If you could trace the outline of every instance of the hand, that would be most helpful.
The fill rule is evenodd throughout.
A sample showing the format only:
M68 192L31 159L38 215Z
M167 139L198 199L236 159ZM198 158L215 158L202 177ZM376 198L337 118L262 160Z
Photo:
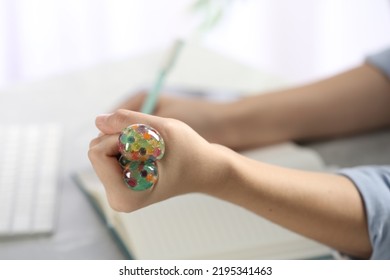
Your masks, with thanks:
M227 123L227 117L228 113L231 114L230 103L223 103L209 102L204 100L192 98L183 98L171 97L162 95L160 96L154 112L154 115L162 117L177 119L187 124L207 140L212 143L217 143L231 147L229 140L229 135ZM121 104L118 109L125 109L135 111L140 111L146 95L144 91L133 96Z
M228 170L225 158L227 148L214 144L210 144L187 125L177 120L158 117L121 109L112 114L97 117L96 122L97 127L103 134L91 141L88 155L96 173L106 189L106 193L110 206L117 211L130 212L146 206L169 198L174 196L191 192L202 192L212 194L217 192L218 188L209 188L209 186L221 186L227 177ZM159 132L165 141L166 149L164 157L157 162L159 170L159 180L152 189L138 192L128 189L123 181L122 170L117 160L118 151L118 137L123 128L136 123L141 123L151 126Z

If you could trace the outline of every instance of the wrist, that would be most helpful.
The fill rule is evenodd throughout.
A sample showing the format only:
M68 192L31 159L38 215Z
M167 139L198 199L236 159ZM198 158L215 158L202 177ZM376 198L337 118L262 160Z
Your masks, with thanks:
M227 104L223 108L221 125L225 138L223 144L235 150L242 150L276 143L295 139L297 124L295 121L295 115L291 116L291 112L288 98L287 99L284 92L273 93L247 97L235 102Z
M237 163L240 159L240 155L228 148L224 146L217 144L210 144L214 152L213 155L213 161L212 165L213 167L210 171L210 180L202 185L202 189L199 191L206 194L223 199L225 199L227 194L231 188L231 186L238 182L237 177L238 179L239 168L237 168Z
M235 150L240 150L257 146L260 146L262 139L261 134L263 134L266 116L264 116L265 111L262 109L263 105L249 97L230 103L224 104L220 111L221 118L220 123L221 137L224 138L217 142Z
M218 129L218 136L217 143L221 144L232 149L239 149L243 141L245 142L245 140L241 133L243 121L245 121L245 109L241 101L235 101L233 102L220 104L217 111L218 115L217 117Z

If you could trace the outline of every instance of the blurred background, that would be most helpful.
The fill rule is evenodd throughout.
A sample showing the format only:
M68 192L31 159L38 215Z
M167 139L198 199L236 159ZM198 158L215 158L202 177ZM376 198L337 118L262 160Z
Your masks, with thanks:
M161 55L179 36L202 46L197 52L187 52L187 63L178 63L173 74L178 85L232 90L234 94L242 88L265 89L267 83L282 86L284 81L297 84L331 75L361 63L366 56L390 45L390 0L128 0L0 0L0 259L123 259L124 255L111 237L110 231L100 220L73 179L82 177L84 169L93 186L103 194L103 189L93 173L87 156L88 144L99 133L94 125L96 115L110 110L139 86L148 86L155 77ZM389 132L384 132L375 138L363 137L353 142L346 140L327 145L318 144L316 150L327 164L342 166L388 162ZM44 229L55 230L55 235L21 239L1 239L1 233L8 237L18 230L29 231L36 222L44 221ZM279 79L267 80L267 73Z
M379 50L390 44L390 0L294 0L165 0L161 1L141 0L0 0L0 89L22 82L40 80L50 76L90 67L104 62L117 61L165 47L180 36L193 38L201 25L201 36L196 37L201 44L242 62L285 77L294 82L304 82L331 74L352 66L362 61L366 55Z

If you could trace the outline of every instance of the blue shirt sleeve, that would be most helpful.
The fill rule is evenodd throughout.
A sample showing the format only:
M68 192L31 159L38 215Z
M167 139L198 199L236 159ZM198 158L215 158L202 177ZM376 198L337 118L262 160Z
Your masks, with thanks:
M366 60L369 64L371 64L377 68L385 75L390 79L390 48L388 48L378 53L368 56Z
M349 178L355 185L360 193L364 203L368 225L370 239L373 251L370 259L390 259L390 165L388 166L370 166L342 169L338 172L341 174Z

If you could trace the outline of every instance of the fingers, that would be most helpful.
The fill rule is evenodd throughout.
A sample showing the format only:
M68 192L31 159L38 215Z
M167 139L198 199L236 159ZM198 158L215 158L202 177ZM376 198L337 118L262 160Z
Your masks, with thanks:
M91 153L91 149L94 153L104 154L106 156L115 156L119 154L118 139L119 135L101 135L91 141L89 147Z
M140 111L140 110L145 99L147 94L145 91L141 91L143 92L138 93L119 105L117 109L125 109L135 111Z
M123 129L131 124L141 123L149 125L153 127L157 126L160 121L159 118L149 115L122 109L118 109L115 113L111 114L107 114L98 116L95 121L97 128L104 134L113 134L120 133Z
M106 193L108 194L112 192L116 193L124 184L122 178L122 171L117 161L116 156L119 152L117 143L118 139L118 135L105 135L94 139L90 142L90 148L88 152L88 156L99 178L105 187L109 187L110 191Z
M111 208L119 212L131 212L145 205L145 202L148 197L148 193L129 191L123 180L123 172L118 162L116 157L119 153L118 146L118 135L104 135L91 141L88 156L96 173L106 190L107 198Z

